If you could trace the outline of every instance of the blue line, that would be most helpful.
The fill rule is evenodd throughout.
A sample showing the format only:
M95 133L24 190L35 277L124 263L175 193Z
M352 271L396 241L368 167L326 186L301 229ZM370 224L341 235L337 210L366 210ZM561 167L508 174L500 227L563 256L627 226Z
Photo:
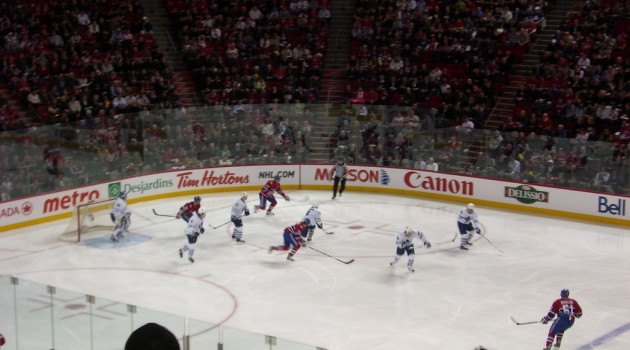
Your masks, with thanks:
M623 325L597 338L589 343L579 347L575 350L586 350L593 349L602 344L606 343L616 337L630 330L630 322Z

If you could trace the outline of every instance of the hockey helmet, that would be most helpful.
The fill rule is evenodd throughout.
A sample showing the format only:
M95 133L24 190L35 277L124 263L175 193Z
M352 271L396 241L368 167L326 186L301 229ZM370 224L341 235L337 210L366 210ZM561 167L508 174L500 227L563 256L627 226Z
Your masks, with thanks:
M468 212L472 212L475 208L475 205L472 203L468 203L466 206L466 207L468 211Z
M570 293L568 289L562 289L560 295L563 298L568 298Z
M317 202L313 202L312 204L312 208L317 208L319 207L319 203Z
M243 200L247 200L248 196L247 192L242 192L241 195L241 199Z
M413 231L408 225L405 229L405 231L404 231L406 236L408 237L411 236L412 232L413 234Z
M197 212L200 217L204 217L206 213L206 209L202 207L200 207L197 211Z
M275 175L273 179L277 181L280 181L281 177L280 175Z
M345 159L343 157L338 157L338 162L343 162L341 163L345 162Z
M201 197L197 195L197 196L194 197L194 202L201 202Z
M127 196L127 193L125 191L121 191L119 194L119 198L120 198L124 200L126 200Z

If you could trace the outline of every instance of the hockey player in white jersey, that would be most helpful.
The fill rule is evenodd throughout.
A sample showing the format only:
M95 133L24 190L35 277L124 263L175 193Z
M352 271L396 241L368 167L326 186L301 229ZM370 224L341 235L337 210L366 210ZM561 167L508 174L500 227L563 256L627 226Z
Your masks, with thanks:
M469 203L460 212L457 221L459 231L461 239L460 249L464 250L468 250L467 246L471 246L474 233L481 234L480 227L478 220L478 216L473 203Z
M127 196L126 192L121 191L115 201L110 211L110 217L112 221L115 225L114 230L110 237L112 241L117 241L129 233L128 231L130 224L130 220L131 212L128 211L126 202Z
M249 209L248 209L246 201L248 197L247 192L242 192L240 197L233 205L231 211L231 221L233 222L234 226L232 237L237 243L242 243L246 242L242 239L243 231L243 227L242 216L246 216L250 215Z
M195 249L196 242L199 235L204 233L205 229L203 227L205 215L206 212L204 208L200 207L190 218L187 226L185 230L185 233L187 237L187 242L179 251L179 255L181 259L184 252L188 252L188 260L192 263L194 263L194 259L193 257Z
M306 213L302 220L303 221L308 220L309 224L306 228L302 233L302 237L307 239L307 241L311 241L314 234L315 229L316 225L319 229L324 229L321 220L321 213L318 208L319 204L315 201Z
M426 237L422 232L418 230L414 230L407 226L404 231L399 232L396 239L396 253L393 261L390 262L390 266L396 264L405 253L406 252L408 256L407 268L411 272L416 272L413 266L415 257L415 251L413 241L414 238L417 238L424 243L423 244L426 248L430 248L431 244Z

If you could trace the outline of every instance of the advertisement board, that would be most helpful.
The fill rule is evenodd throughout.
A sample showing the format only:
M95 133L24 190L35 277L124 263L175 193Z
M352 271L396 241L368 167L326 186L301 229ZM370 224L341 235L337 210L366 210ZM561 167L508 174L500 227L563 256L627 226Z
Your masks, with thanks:
M69 217L77 204L117 197L121 191L127 192L129 202L133 203L192 194L200 194L224 191L258 190L270 179L277 175L282 176L282 186L286 189L330 189L332 185L331 165L304 164L300 165L276 165L242 166L201 169L184 169L127 178L15 200L0 202L0 231ZM462 202L470 202L500 208L630 226L630 216L627 206L629 197L595 192L581 191L450 174L401 168L390 168L350 165L347 177L347 189L352 190L397 194Z

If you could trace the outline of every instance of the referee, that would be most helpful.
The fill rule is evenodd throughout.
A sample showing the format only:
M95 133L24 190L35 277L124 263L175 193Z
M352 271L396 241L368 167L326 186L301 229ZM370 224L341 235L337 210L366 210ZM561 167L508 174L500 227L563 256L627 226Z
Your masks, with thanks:
M337 163L333 167L331 172L333 177L334 184L333 185L333 194L332 199L336 199L338 189L340 198L345 189L345 185L348 172L348 168L343 157L339 157Z

